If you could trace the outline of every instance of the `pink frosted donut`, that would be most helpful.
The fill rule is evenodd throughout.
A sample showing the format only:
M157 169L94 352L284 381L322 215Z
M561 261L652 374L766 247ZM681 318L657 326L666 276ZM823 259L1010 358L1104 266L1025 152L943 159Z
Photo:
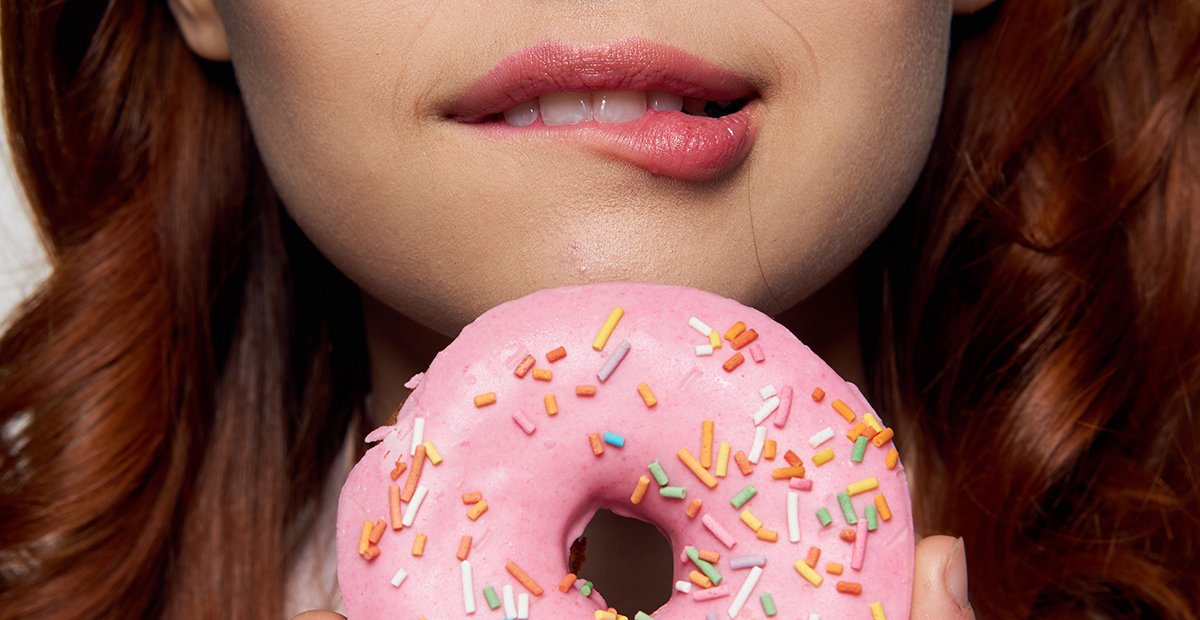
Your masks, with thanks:
M886 427L859 393L782 326L758 311L710 293L679 287L632 284L598 284L541 291L485 312L436 358L400 410L395 425L376 429L367 439L377 443L353 469L340 495L337 540L339 581L349 619L398 618L657 618L908 618L911 601L914 542L906 478ZM679 558L674 596L658 610L609 609L591 585L569 573L567 548L599 508L653 523L666 535Z

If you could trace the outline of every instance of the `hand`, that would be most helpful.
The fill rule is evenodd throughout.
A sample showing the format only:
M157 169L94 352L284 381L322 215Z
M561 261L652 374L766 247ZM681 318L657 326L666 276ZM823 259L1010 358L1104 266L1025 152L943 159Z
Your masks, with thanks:
M930 536L921 540L916 548L915 574L911 620L974 620L975 615L968 600L967 589L968 584L965 552L961 539L948 536Z

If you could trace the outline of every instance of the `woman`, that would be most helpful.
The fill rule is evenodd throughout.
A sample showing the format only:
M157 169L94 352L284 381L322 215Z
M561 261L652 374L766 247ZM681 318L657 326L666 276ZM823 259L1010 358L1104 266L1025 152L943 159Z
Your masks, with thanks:
M919 532L962 535L927 538L920 546L915 612L918 617L1002 617L1197 617L1198 434L1190 403L1200 396L1200 215L1199 10L1193 2L906 0L688 5L648 3L295 2L207 0L108 3L8 0L2 5L6 101L16 163L52 254L54 273L0 341L0 419L4 425L0 494L0 607L16 616L276 617L333 599L303 599L327 583L328 514L353 441L404 397L403 383L479 311L530 290L573 282L616 279L665 281L713 290L775 313L895 420L911 473ZM664 143L620 125L657 118L699 129L686 144L667 128ZM564 89L519 90L531 72L563 80ZM660 66L668 68L644 83L613 81L613 74ZM963 548L977 574L966 597ZM732 141L700 123L726 123Z

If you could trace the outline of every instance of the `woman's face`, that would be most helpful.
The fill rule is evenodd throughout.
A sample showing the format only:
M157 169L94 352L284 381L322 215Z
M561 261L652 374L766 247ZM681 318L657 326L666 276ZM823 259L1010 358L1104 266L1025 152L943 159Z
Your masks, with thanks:
M216 0L233 64L262 157L290 213L317 246L368 294L432 328L451 334L490 306L540 288L590 281L630 280L672 283L707 289L775 313L788 308L845 269L885 226L909 192L927 154L941 102L951 10L949 0L820 0L708 2L606 2L375 0L300 3L293 0ZM752 98L741 111L723 118L679 117L677 94ZM605 120L560 126L588 103ZM531 118L529 99L541 101L535 124L519 126ZM686 108L704 107L689 97Z

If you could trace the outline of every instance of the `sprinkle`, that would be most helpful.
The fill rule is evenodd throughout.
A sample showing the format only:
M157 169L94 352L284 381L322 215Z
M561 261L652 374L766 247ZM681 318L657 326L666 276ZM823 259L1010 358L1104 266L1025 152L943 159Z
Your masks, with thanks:
M564 593L568 592L578 577L575 573L567 573L559 583L558 588L560 592Z
M722 575L717 571L710 561L701 558L699 553L693 546L687 546L684 551L687 556L700 570L705 577L711 582L710 585L704 587L709 587L720 584L722 580Z
M658 402L650 387L646 383L642 383L637 386L637 390L647 408L653 408Z
M855 582L837 581L836 588L837 592L842 593L856 595L861 594L862 588L861 584Z
M649 464L648 468L657 483L660 487L665 486L669 483L669 479L658 460L655 460Z
M392 577L390 581L391 585L398 588L405 580L407 576L407 572L403 568L399 568Z
M443 461L441 454L430 440L427 440L422 443L426 450L426 456L432 465L437 466Z
M609 610L600 610L598 609L594 611L594 616L593 620L618 620L619 618L614 609L610 608Z
M361 532L358 548L358 553L361 555L365 555L370 545L370 536L374 527L374 523L369 520L365 520Z
M832 406L835 411L841 415L846 422L854 422L856 418L856 414L847 404L840 400L834 400Z
M401 492L399 487L393 484L389 486L388 490L389 494L389 512L392 530L397 530L402 529Z
M715 475L722 478L727 476L728 464L731 448L730 444L725 442L720 442L718 451L718 455L715 470Z
M422 502L429 490L423 485L418 485L411 501L406 507L402 522L405 527L410 527L414 520Z
M729 590L726 585L722 585L706 589L693 590L691 594L692 599L697 602L702 602L724 597L729 595Z
M590 595L593 589L593 585L591 581L584 581L579 590L581 594L586 597Z
M825 396L825 392L819 386L812 391L811 397L814 402L821 402Z
M702 357L711 356L714 352L712 345L708 344L701 345L695 345L695 356Z
M712 550L700 549L697 553L697 557L707 562L714 564L720 561L721 554Z
M693 584L688 581L684 581L676 581L674 586L676 590L682 593L687 594L691 592Z
M678 457L699 480L709 488L715 488L717 481L713 475L703 468L693 455L685 448L681 448L677 453Z
M593 349L597 351L602 351L620 319L621 319L625 311L620 307L615 307L610 313L594 340L592 344Z
M560 346L546 353L546 358L549 363L554 363L566 357L567 353L565 347Z
M865 413L863 416L863 420L867 426L871 428L878 433L883 431L883 427L875 416L871 413Z
M373 525L369 538L369 542L372 544L378 544L387 527L387 522L382 519L378 519Z
M753 465L751 464L743 451L739 451L734 455L734 459L739 469L744 476L749 476L753 471Z
M805 473L805 469L802 464L797 466L772 469L772 479L779 480L794 478L802 478Z
M765 427L759 427L755 429L755 437L753 441L750 454L748 460L752 463L757 464L761 457L763 449L765 445L767 430Z
M731 342L746 329L745 323L741 321L738 321L725 332L724 339Z
M465 535L460 538L459 546L456 553L456 558L460 561L466 561L470 552L472 541L472 537L468 535Z
M851 568L855 570L861 570L863 566L866 551L867 535L867 523L865 519L857 523L856 532L852 554Z
M731 549L736 545L736 541L729 532L714 519L711 515L706 513L702 518L702 523L708 531L714 535L726 548Z
M551 381L553 376L552 370L547 369L535 368L532 373L535 380L542 381Z
M885 444L893 438L895 432L890 428L885 428L872 438L871 441L876 447L882 448L884 444Z
M813 546L809 550L804 562L808 566L815 569L821 555L821 551L819 547Z
M860 435L855 441L855 444L850 457L851 461L857 463L861 463L863 460L868 440L865 436Z
M511 417L516 424L528 435L532 435L536 430L535 424L520 412L513 412Z
M731 345L735 350L739 350L757 339L758 335L754 329L747 329L739 334L731 341Z
M714 330L700 319L694 316L689 318L688 324L703 337L707 338Z
M425 419L422 417L414 417L413 428L412 442L409 455L414 456L418 448L423 442L423 436L425 425Z
M784 454L784 459L789 465L794 467L803 465L802 460L794 451L789 449Z
M823 527L832 524L832 518L827 508L822 506L816 511L816 515L819 521Z
M493 587L489 585L485 587L483 591L485 599L490 609L494 610L500 607L501 603Z
M519 378L523 378L533 368L536 363L536 358L531 355L526 355L519 363L514 370L514 375Z
M765 441L762 458L768 460L774 460L777 453L777 442L773 439L768 439Z
M778 428L783 428L786 424L790 411L793 394L793 389L791 385L785 385L780 392L780 404L773 423Z
M826 448L813 455L812 460L815 465L820 466L834 458L834 451L830 448Z
M426 534L420 532L414 539L411 551L411 555L415 557L422 557L423 555L427 540Z
M712 467L713 455L712 447L713 449L714 421L707 419L702 422L702 431L700 455L700 462L702 467L706 469Z
M888 452L885 459L885 464L887 469L891 470L895 468L898 462L899 457L898 452L895 448L891 448Z
M755 555L753 556L740 556L732 558L729 563L730 568L736 570L758 566L765 566L766 562L766 557L761 555Z
M778 541L778 532L765 527L763 527L756 531L756 537L760 540L773 543Z
M582 397L590 397L595 396L597 390L596 386L590 385L576 385L576 395Z
M664 486L659 489L660 496L675 499L684 499L686 496L686 488L679 486Z
M731 503L735 509L739 509L757 494L757 489L752 485L747 485L741 490L731 499Z
M397 460L395 467L390 473L390 478L394 481L398 479L400 475L402 475L407 468L407 464Z
M765 593L760 596L760 601L764 611L764 614L769 617L776 615L777 611L773 598L770 593Z
M799 510L799 494L794 491L788 491L786 505L789 536L789 541L795 543L800 541Z
M598 432L589 432L588 437L589 443L592 451L595 456L601 456L604 452L603 442Z
M720 336L716 330L709 333L709 344L714 350L722 348L722 344Z
M776 396L771 396L764 401L752 417L754 421L755 425L759 425L779 407L781 403L781 399Z
M697 515L702 506L702 502L700 498L695 498L691 500L691 502L686 510L686 514L689 519L694 519Z
M474 403L477 408L479 408L494 404L496 401L496 394L492 392L482 394L474 396Z
M644 497L649 486L649 478L644 475L640 476L630 499L631 503L635 505L640 504Z
M856 524L858 521L854 508L850 500L848 492L839 492L837 495L838 502L841 508L844 517L847 524L852 525Z
M517 619L521 620L525 620L529 618L529 593L523 592L518 594L517 599Z
M846 491L850 496L854 496L864 492L877 489L879 484L877 477L871 477L846 485Z
M832 427L827 427L812 435L808 440L811 447L815 448L832 438L835 433Z
M401 495L401 500L407 502L411 501L420 479L426 454L426 447L422 444L417 447L407 479Z
M874 602L869 605L872 615L872 620L886 620L886 617L884 613L881 602Z
M750 572L730 606L728 612L729 618L735 618L740 612L755 587L763 572L763 568L757 566L752 568Z
M874 531L878 528L877 506L870 504L865 507L865 515L867 523L867 531Z
M689 572L688 577L691 582L703 588L710 588L715 584L706 576L697 570L693 570Z
M841 575L843 572L843 566L841 563L833 562L828 562L826 565L826 572L833 575Z
M619 448L625 446L625 438L621 435L610 432L605 432L603 436L603 441L608 444Z
M552 416L556 415L559 411L555 395L553 394L546 394L544 397L544 407L547 415Z
M760 396L763 401L777 394L776 388L772 385L769 384L759 389Z
M509 584L502 585L502 595L505 618L515 619L517 615L513 585Z
M762 521L755 516L749 509L743 509L739 516L740 520L748 526L752 530L756 532L763 526Z
M654 620L653 617L639 610L635 615L634 620Z
M598 380L602 383L608 379L628 353L631 347L627 340L622 340L618 347L610 357L605 360L605 362L597 373Z
M789 488L802 491L811 491L813 487L813 482L811 479L801 478L793 478L789 480Z
M475 503L468 511L467 515L471 521L475 521L484 513L488 510L488 504L485 499Z
M736 353L724 363L722 367L727 372L731 372L739 366L745 361L744 356L740 353Z
M881 493L874 496L874 504L877 508L879 517L884 521L889 521L892 515L890 508L884 495Z
M476 604L473 589L473 577L470 562L464 558L461 561L461 578L464 606L464 610L466 614L473 614L476 610Z
M868 428L865 422L859 421L852 428L847 435L848 441L855 442L859 436L863 435Z
M763 363L765 360L765 356L760 345L757 343L752 343L748 349L751 355L752 360L756 363Z
M806 580L815 587L819 587L823 581L823 577L819 574L803 560L797 560L794 564L795 570Z
M531 579L527 573L518 566L515 562L510 561L505 564L506 570L531 593L535 596L541 596L544 591L538 584Z
M853 543L857 535L855 528L848 528L843 529L839 534L840 539L846 542Z

